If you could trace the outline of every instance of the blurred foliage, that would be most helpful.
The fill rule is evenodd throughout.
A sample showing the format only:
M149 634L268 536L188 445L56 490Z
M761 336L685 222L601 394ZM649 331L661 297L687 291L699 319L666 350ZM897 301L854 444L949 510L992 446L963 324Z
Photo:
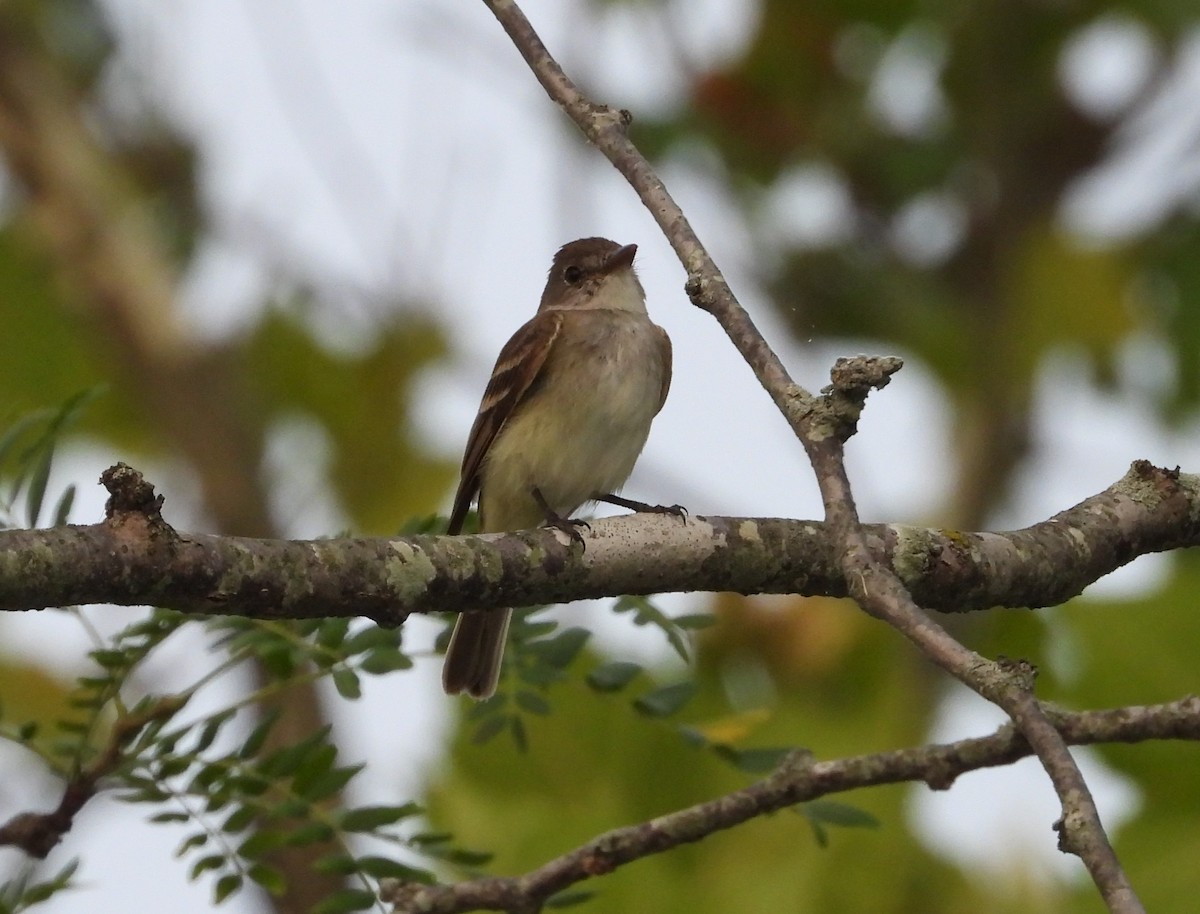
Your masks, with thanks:
M341 764L328 727L290 744L273 748L268 739L281 718L278 712L256 717L255 703L266 695L292 696L315 679L329 679L344 701L360 698L360 679L412 667L401 641L402 631L336 619L292 624L231 618L210 621L209 630L224 652L190 682L170 692L147 692L141 685L148 660L196 618L155 609L104 641L90 653L88 669L67 689L55 682L39 704L21 701L5 705L0 715L0 740L25 749L65 790L86 796L98 788L113 791L118 801L146 806L150 823L182 827L184 833L175 851L182 877L210 880L214 905L231 898L252 884L276 897L288 890L287 877L269 858L278 848L320 847L321 853L314 866L347 882L326 897L306 899L314 914L334 914L377 906L380 878L432 882L430 866L477 867L488 855L458 847L449 836L427 832L409 823L423 811L416 803L373 803L343 808L333 801L365 766ZM188 714L196 699L252 660L263 660L272 678L254 696L206 713ZM28 866L0 886L0 911L22 911L70 887L73 863L51 880L33 884ZM17 680L11 667L0 680L0 687L21 699L33 683ZM388 853L363 853L366 841Z
M282 501L267 459L275 436L302 423L318 453L288 455L294 465L322 462L321 488L311 496L342 514L357 533L391 534L409 516L437 508L453 478L451 465L424 452L411 434L411 397L418 373L447 349L441 330L422 302L393 290L371 304L369 323L361 303L320 296L302 270L278 270L230 325L194 327L179 299L205 245L221 233L200 190L196 150L156 95L121 58L108 27L112 11L91 0L18 0L0 9L0 150L6 165L0 214L0 433L13 432L0 467L0 522L7 526L99 518L70 518L73 490L47 492L52 457L75 446L138 465L150 458L199 482L199 504L166 493L171 509L190 508L193 520L229 532L272 536L304 514L308 504ZM337 765L314 682L327 677L343 700L357 697L360 676L406 668L408 656L383 644L346 654L365 638L398 640L398 632L363 633L277 625L268 637L229 639L227 660L254 658L267 684L247 700L269 702L289 683L282 721L259 731L258 753L277 764L264 776L247 768L255 759L205 753L222 740L228 716L145 735L112 777L131 790L126 798L156 804L161 822L190 818L196 828L182 849L193 875L210 874L220 899L253 882L272 896L294 893L311 905L330 887L346 885L344 896L329 895L326 911L358 909L373 879L412 872L362 855L345 842L382 834L383 820L355 824L355 810L337 810L332 801L357 768ZM142 667L119 643L97 648L96 662L130 661L111 673L108 693L82 696L21 657L0 656L0 697L7 739L22 743L67 778L57 743L66 731L83 759L124 715L125 675ZM19 873L0 892L0 908L18 910L66 887L68 875L45 883ZM315 310L357 319L356 343L331 343ZM455 861L453 842L412 832L413 851L431 859ZM81 730L61 712L88 702L98 716ZM82 391L103 391L82 409L57 409ZM266 776L281 791L255 799L253 789ZM322 830L300 833L320 805ZM308 748L279 761L288 745ZM185 753L171 753L200 734ZM354 833L336 848L339 831ZM322 651L304 650L312 637Z

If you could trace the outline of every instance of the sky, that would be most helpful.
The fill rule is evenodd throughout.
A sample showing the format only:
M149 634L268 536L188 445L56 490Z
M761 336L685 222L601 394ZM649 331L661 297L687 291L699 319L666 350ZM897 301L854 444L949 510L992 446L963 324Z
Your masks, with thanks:
M198 337L215 338L239 332L278 277L308 274L332 304L312 316L331 346L362 346L376 314L418 300L448 326L456 355L420 378L418 428L428 446L456 461L498 348L535 309L552 252L567 239L596 234L640 245L637 263L653 318L670 332L676 353L674 387L626 493L635 499L687 505L693 513L820 517L820 501L802 449L718 327L683 295L683 270L632 191L550 104L484 6L476 0L175 0L107 0L105 7L122 45L107 96L115 109L153 107L198 144L203 197L216 229L182 290L186 313ZM752 31L753 5L694 0L666 26L644 10L615 6L600 12L560 0L527 0L524 9L568 71L597 99L649 115L674 101L681 90L679 60L706 66L734 52ZM1200 466L1200 430L1161 431L1137 392L1104 396L1090 387L1083 359L1064 352L1043 370L1037 420L1038 454L1021 473L1004 526L1034 523L1110 485L1139 457L1170 466ZM911 358L894 383L871 398L848 456L863 519L916 523L935 511L941 483L951 470L948 404L927 370ZM128 910L208 911L210 886L187 883L166 828L139 826L142 812L102 801L89 807L57 859L82 852L85 889L45 908L52 912L121 904ZM795 340L753 289L754 243L730 204L708 179L704 150L686 150L664 164L660 173L760 328L802 385L819 389L838 355L880 351L870 340ZM1044 777L1028 766L966 777L950 794L914 793L913 814L939 850L977 861L995 847L979 835L1017 835L1046 870L1063 871L1048 825L1058 814ZM338 726L347 757L404 758L403 776L365 772L363 795L416 793L449 725L452 705L437 688L437 664L429 662L418 673L368 682L367 695ZM1110 183L1161 169L1162 153L1129 145L1095 181L1072 197L1066 217L1103 239L1127 232L1170 195L1158 185L1124 205ZM1064 78L1101 100L1123 90L1150 49L1118 27L1108 42L1089 34L1064 63ZM308 509L280 516L290 536L316 536L346 524L286 456L310 433L301 423L277 429L271 450L282 480L276 503L294 503L288 492L308 493ZM837 232L837 186L817 168L803 166L776 205L782 231ZM51 654L66 665L88 648L75 622L40 613L5 630L11 648ZM909 73L911 91L875 101L900 127L937 115L936 81L899 55L896 72ZM82 481L74 520L99 517L104 497L86 483L119 456L85 447L58 467L59 482ZM950 698L933 736L943 740L988 732L995 724L978 702ZM662 646L617 622L603 624L602 644L641 661L662 660ZM1162 565L1147 557L1096 588L1112 594L1152 586ZM1155 340L1133 340L1122 362L1132 378L1165 358ZM199 638L173 646L161 669L189 673L206 663ZM1113 780L1099 793L1110 822L1137 804L1132 790ZM145 468L149 476L185 504L187 484L171 467ZM395 729L368 725L391 706L414 709ZM6 782L0 797L6 806L46 785ZM249 895L225 905L230 912L255 910ZM969 791L972 815L962 816L963 791ZM972 834L955 832L956 821L973 823ZM1096 80L1112 69L1108 91Z

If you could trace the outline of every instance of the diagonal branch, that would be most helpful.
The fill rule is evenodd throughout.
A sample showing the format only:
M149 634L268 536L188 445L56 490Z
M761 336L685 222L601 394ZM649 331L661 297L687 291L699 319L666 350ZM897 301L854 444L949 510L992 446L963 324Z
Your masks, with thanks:
M834 386L816 398L795 384L739 303L659 178L625 133L632 116L590 102L564 73L513 0L485 0L549 95L626 178L660 225L689 273L687 289L693 302L714 315L788 421L804 447L817 478L834 541L840 545L840 562L849 592L866 612L889 623L915 644L929 660L1005 710L1034 747L1062 802L1064 833L1060 848L1080 855L1111 911L1135 914L1143 910L1110 845L1080 771L1031 692L1032 677L991 662L962 646L918 606L895 573L872 553L856 509L844 462L843 444L852 434L869 390L883 386L899 367L898 359L833 375Z
M699 840L753 818L826 796L869 786L921 781L934 789L947 789L962 773L1012 763L1032 753L1024 737L1013 725L1005 725L990 736L829 761L817 761L801 750L794 753L768 777L745 788L641 824L615 829L521 876L483 878L448 886L393 882L385 885L382 894L398 913L449 914L471 910L538 911L551 896L588 879L609 873L625 864ZM1054 718L1055 732L1072 745L1168 739L1200 740L1200 697L1194 696L1161 705L1061 714Z

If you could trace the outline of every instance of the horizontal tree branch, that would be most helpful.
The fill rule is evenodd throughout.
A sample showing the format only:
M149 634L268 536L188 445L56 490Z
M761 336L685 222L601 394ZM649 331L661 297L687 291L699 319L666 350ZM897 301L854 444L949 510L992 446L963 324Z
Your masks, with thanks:
M626 594L697 591L845 596L845 578L825 523L774 518L627 516L594 521L583 552L547 529L506 534L288 541L177 533L160 516L161 499L136 471L118 464L101 477L111 494L105 520L95 525L0 532L0 610L21 610L87 603L164 606L182 611L267 618L306 618L359 615L387 625L400 624L409 613L497 608ZM1138 555L1200 544L1200 478L1137 461L1123 478L1102 492L1044 522L1009 533L972 533L894 525L866 525L870 546L922 605L946 612L1057 605Z
M398 913L445 914L475 910L538 911L546 899L591 877L606 874L624 864L692 842L760 816L821 797L863 787L922 780L933 789L946 789L964 772L1009 764L1032 753L1024 738L1010 722L987 737L818 762L805 752L795 752L767 778L727 795L638 824L610 831L522 876L481 878L454 885L429 885L397 882L385 884L382 895ZM1200 697L1192 696L1166 704L1074 713L1047 713L1063 739L1072 745L1169 739L1200 740Z

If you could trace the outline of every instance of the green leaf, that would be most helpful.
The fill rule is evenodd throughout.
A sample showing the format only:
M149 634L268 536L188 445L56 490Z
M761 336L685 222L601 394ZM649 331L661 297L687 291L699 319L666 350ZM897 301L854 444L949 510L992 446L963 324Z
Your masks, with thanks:
M726 745L719 744L712 746L713 750L717 755L733 764L737 768L742 771L753 774L759 774L774 770L792 752L794 747L786 747L743 749L736 749Z
M881 825L877 818L865 810L843 803L826 800L815 800L801 805L798 811L810 820L848 828L877 828Z
M673 715L685 706L697 692L694 682L687 681L672 685L661 687L646 693L633 703L636 710L649 717L661 718Z
M263 828L255 832L240 844L237 849L237 853L242 857L249 860L257 859L267 853L285 845L287 841L287 832L276 828L267 829Z
M678 627L683 629L692 630L702 629L710 627L716 623L716 616L710 613L698 613L694 614L685 614L671 618L671 622Z
M516 693L515 698L517 705L528 713L545 716L551 713L551 707L548 701L540 694L526 690L521 690Z
M316 643L321 647L328 649L341 648L346 639L350 623L350 618L332 618L323 621L317 632Z
M149 821L156 824L167 823L176 823L189 821L191 817L187 813L179 812L162 812L150 817Z
M488 852L474 851L460 848L456 848L447 852L443 857L449 861L467 867L476 867L485 865L492 860L494 855Z
M639 664L622 661L616 661L603 664L590 672L586 678L586 682L592 689L602 692L613 692L618 691L630 683L643 669Z
M269 777L283 777L293 775L313 752L318 751L320 746L325 745L331 727L327 725L301 742L275 751L261 761L260 768L262 774Z
M520 752L524 753L528 751L528 742L526 730L524 722L518 715L511 715L509 719L509 728L516 747Z
M633 612L633 623L638 626L653 625L661 630L671 646L684 661L688 660L687 646L680 633L680 627L645 596L636 596L626 595L619 598L614 605L614 611L618 613Z
M342 650L345 656L352 656L378 649L396 649L399 641L399 630L386 628L371 623L347 639L342 646Z
M179 756L169 755L152 762L152 769L157 779L164 779L176 776L186 771L191 766L193 759L187 756Z
M311 804L302 798L294 797L286 797L273 805L266 813L269 818L282 819L303 818L309 815L311 808Z
M326 743L315 747L306 755L294 772L293 788L298 794L303 795L305 786L316 780L332 770L337 754L337 749L333 744Z
M252 651L268 672L273 678L281 680L288 679L294 675L296 668L296 659L289 645L277 644L257 650L246 645L241 649Z
M427 883L431 883L433 878L430 873L404 864L392 859L378 856L365 856L353 861L355 870L375 879L390 878Z
M222 876L217 882L214 889L214 904L220 904L233 894L240 890L243 884L243 876L239 873L233 873Z
M279 870L261 863L255 863L249 867L247 874L251 880L261 886L271 895L277 897L282 896L286 890L287 884L283 875Z
M254 773L240 773L231 776L228 781L230 788L235 794L245 797L255 797L260 796L273 786L271 781Z
M223 727L230 721L235 714L231 709L213 716L203 727L192 751L200 754L210 747Z
M220 854L213 854L202 857L193 864L189 872L189 879L194 880L206 871L222 868L226 863L226 859L224 855Z
M328 896L312 908L312 914L345 914L349 912L364 910L374 906L376 902L376 897L374 893L359 889L342 889Z
M369 832L396 823L404 819L421 813L423 808L413 802L398 806L366 806L347 810L341 815L338 825L344 832Z
M356 700L361 697L361 687L358 675L354 670L344 666L336 668L332 675L333 682L340 696L347 700Z
M239 833L252 824L259 815L259 810L252 806L246 805L237 808L227 817L221 827L223 832L231 834Z
M495 714L482 721L472 734L471 742L476 745L482 745L488 742L504 729L507 724L509 716L504 714Z
M320 822L310 822L288 832L284 845L291 847L298 847L330 841L334 836L334 831L328 824Z
M68 485L66 489L60 497L54 511L54 515L53 526L62 526L66 524L76 495L76 487L73 483Z
M134 661L125 651L114 649L100 649L89 652L89 657L106 670L121 670L129 666ZM99 680L95 685L107 685L109 680Z
M314 779L303 779L297 778L293 789L302 796L312 802L319 802L333 796L343 789L346 785L366 765L359 764L351 766L347 766L335 768Z
M335 875L348 875L357 872L357 865L353 857L348 854L339 852L318 858L312 866L316 872Z
M528 647L529 651L536 654L544 663L559 669L567 667L585 645L591 634L584 628L574 627L565 630L552 637L533 642Z
M281 714L281 709L275 708L258 724L254 728L243 743L238 752L238 758L244 760L249 759L258 754Z
M686 642L680 633L679 629L672 627L664 627L663 631L670 645L679 657L686 662L690 660Z
M446 843L453 838L453 834L449 832L422 832L411 836L408 840L411 845L429 850L437 845Z
M411 658L402 651L394 648L385 647L375 649L366 655L360 665L361 670L374 676L412 668L413 662Z
M36 527L45 493L52 465L54 449L53 442L49 442L40 451L32 472L26 493L27 503L27 523L30 528Z
M210 791L204 801L204 810L209 813L214 813L219 811L225 807L232 799L233 793L232 789L227 782L223 782L220 787Z
M178 858L184 856L190 851L200 847L207 843L209 835L205 832L199 832L191 835L183 840L174 852L174 856Z
M46 409L40 409L29 413L15 420L0 436L0 467L5 462L20 440L31 429L51 416L52 412Z
M203 766L197 773L189 784L187 789L189 793L200 795L211 794L214 786L226 776L227 771L223 766L215 764L209 764Z

